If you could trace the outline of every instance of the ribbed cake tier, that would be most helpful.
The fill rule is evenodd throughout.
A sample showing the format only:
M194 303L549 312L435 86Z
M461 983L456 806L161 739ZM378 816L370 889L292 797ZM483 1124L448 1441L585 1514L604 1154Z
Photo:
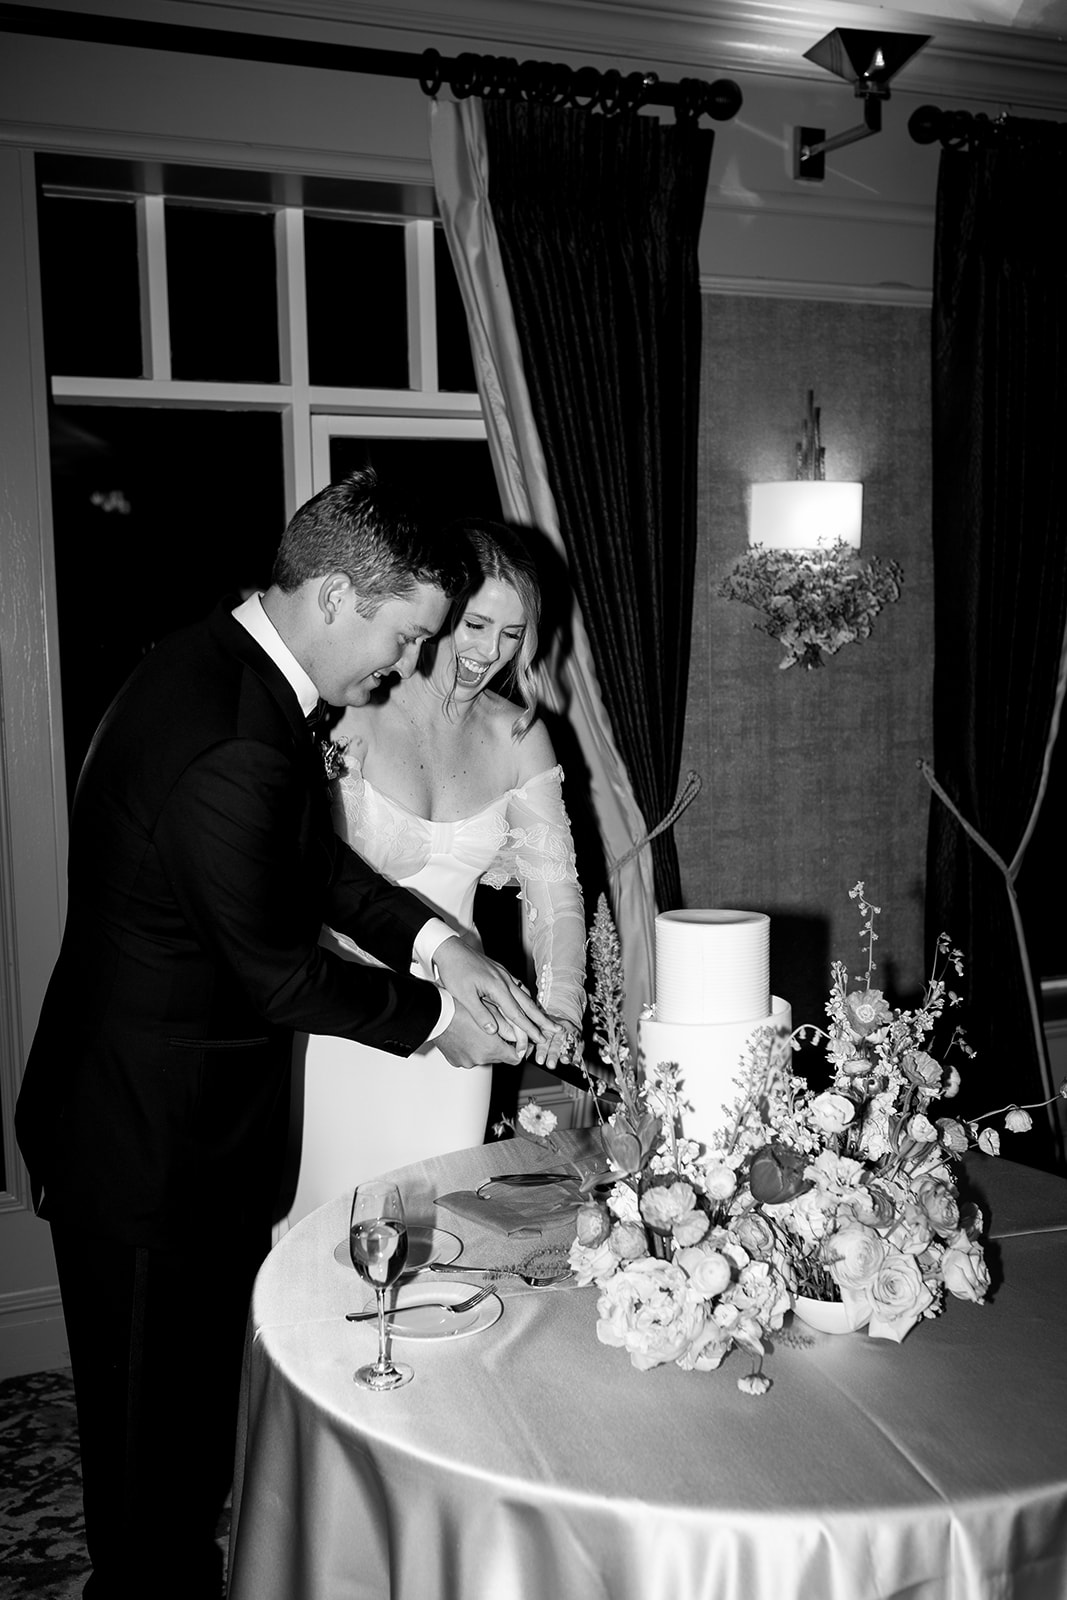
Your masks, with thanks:
M770 1006L769 949L770 918L764 913L724 909L699 909L662 912L655 918L655 1011L660 1023L713 1024L757 1021L767 1016Z
M772 995L767 1013L757 1019L714 1024L686 1024L662 1020L657 1016L639 1020L638 1038L646 1069L671 1061L679 1066L682 1075L681 1100L691 1108L683 1112L683 1135L706 1146L715 1144L717 1135L727 1124L727 1108L733 1107L738 1095L738 1083L748 1044L761 1028L791 1031L791 1005L778 997Z

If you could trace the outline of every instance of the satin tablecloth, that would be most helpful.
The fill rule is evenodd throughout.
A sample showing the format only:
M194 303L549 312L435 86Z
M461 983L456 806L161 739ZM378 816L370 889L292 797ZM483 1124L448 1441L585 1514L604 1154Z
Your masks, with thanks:
M231 1600L1061 1600L1067 1595L1067 1182L1010 1163L985 1161L969 1169L993 1219L994 1299L984 1307L953 1300L939 1319L918 1325L900 1347L862 1334L779 1340L764 1367L774 1385L762 1400L746 1396L735 1385L748 1362L736 1352L713 1374L632 1370L626 1355L596 1341L596 1288L532 1289L510 1280L502 1286L503 1317L489 1330L454 1341L397 1343L396 1354L414 1365L415 1381L391 1395L368 1394L352 1382L353 1369L375 1353L375 1327L349 1324L342 1314L365 1303L364 1286L334 1253L346 1238L348 1197L341 1197L300 1222L269 1256L256 1283L250 1324L231 1542ZM434 1196L476 1185L493 1173L548 1164L552 1158L526 1140L514 1140L402 1169L409 1219L463 1234L467 1260L516 1261L527 1241L505 1241L433 1208Z

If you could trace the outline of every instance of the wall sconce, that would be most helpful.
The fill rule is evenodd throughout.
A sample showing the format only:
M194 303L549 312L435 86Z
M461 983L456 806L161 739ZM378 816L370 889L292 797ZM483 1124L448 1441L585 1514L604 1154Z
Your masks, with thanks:
M864 101L864 122L855 127L826 139L822 129L798 128L794 130L794 178L819 181L824 175L823 155L827 152L858 141L882 131L882 102L890 98L890 81L933 36L891 33L878 30L840 28L834 30L803 54L804 58L845 80L853 83L855 96Z
M749 495L748 543L770 549L827 549L842 543L858 550L861 544L863 485L857 482L825 482L825 450L821 443L820 412L815 406L813 390L808 392L808 412L797 447L795 480L752 484Z
M740 601L761 613L754 627L780 643L783 653L778 668L817 668L846 644L869 637L876 614L900 598L902 574L899 564L876 557L863 564L857 554L861 540L862 484L824 481L825 452L820 439L820 414L809 390L807 415L796 450L796 480L751 485L748 534L750 549L723 578L717 591L723 598Z

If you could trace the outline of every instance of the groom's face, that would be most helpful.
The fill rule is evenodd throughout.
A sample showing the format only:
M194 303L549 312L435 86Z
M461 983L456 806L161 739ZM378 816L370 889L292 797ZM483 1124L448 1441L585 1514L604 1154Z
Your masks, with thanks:
M385 599L370 617L360 613L355 592L351 591L323 635L324 650L313 676L321 695L332 705L364 706L383 679L395 673L408 678L415 669L422 642L437 633L444 623L449 603L440 588L418 583L407 597Z

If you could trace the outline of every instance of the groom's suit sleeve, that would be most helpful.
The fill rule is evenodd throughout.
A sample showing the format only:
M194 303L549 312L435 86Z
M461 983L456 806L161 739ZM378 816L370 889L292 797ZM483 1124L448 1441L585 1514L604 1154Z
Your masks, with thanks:
M414 939L428 917L425 906L409 893L390 884L335 836L322 783L308 785L307 773L285 752L264 741L236 739L221 741L198 754L178 778L157 820L156 845L179 909L202 947L234 975L257 1011L269 1021L287 1028L348 1036L397 1054L409 1054L428 1037L441 1015L440 993L435 986L407 975ZM327 921L358 938L359 943L395 971L346 963L318 944L321 927Z

